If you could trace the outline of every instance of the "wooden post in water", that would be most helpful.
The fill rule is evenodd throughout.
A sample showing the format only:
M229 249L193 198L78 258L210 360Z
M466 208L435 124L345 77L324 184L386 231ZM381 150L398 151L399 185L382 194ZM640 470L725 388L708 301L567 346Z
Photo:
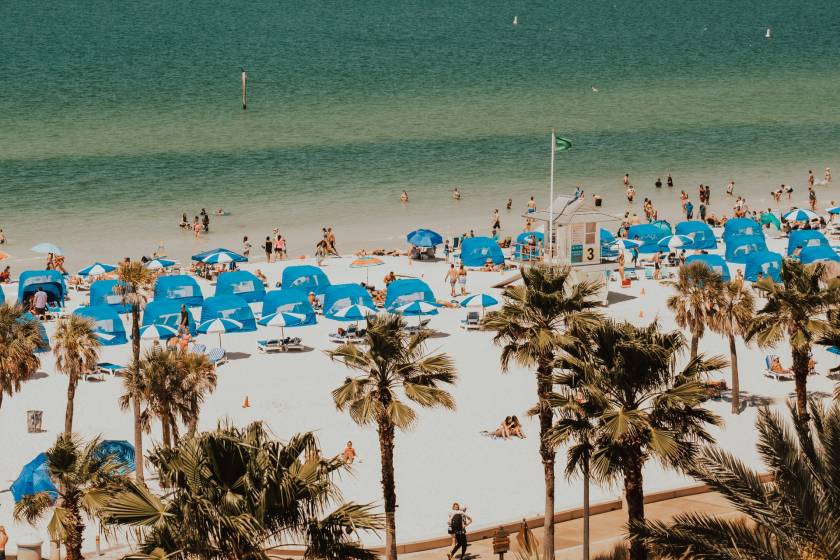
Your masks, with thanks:
M242 106L243 110L247 110L247 85L248 77L246 69L243 66L241 69L241 76L242 98Z

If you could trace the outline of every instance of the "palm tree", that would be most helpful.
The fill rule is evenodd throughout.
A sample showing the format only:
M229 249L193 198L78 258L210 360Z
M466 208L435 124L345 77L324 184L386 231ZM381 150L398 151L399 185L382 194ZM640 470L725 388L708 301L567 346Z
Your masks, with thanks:
M94 325L93 321L89 318L73 314L61 319L58 323L54 338L54 350L56 370L68 376L67 400L64 432L71 435L74 412L74 401L76 389L80 379L84 374L95 370L99 359L100 342L93 329Z
M488 314L484 321L485 328L495 331L494 342L502 346L501 365L503 371L508 371L511 361L536 370L537 393L540 427L540 455L543 463L545 492L543 555L546 559L554 556L555 451L546 438L553 421L553 412L546 400L552 391L552 372L559 347L573 338L575 333L595 323L599 315L592 310L596 305L595 299L601 287L599 283L574 281L570 267L549 267L539 265L522 269L523 285L505 287L502 309Z
M668 522L634 523L630 530L653 551L664 558L738 560L745 558L787 560L840 558L840 495L837 484L840 479L840 461L836 458L840 445L840 404L834 402L828 410L814 400L810 404L810 422L799 415L797 407L790 405L793 427L777 413L765 408L759 410L757 422L758 439L757 450L773 482L767 483L761 474L753 470L735 455L713 447L703 449L691 473L725 498L742 516L722 518L703 513L680 513Z
M0 304L0 407L2 403L4 394L11 396L20 390L22 382L35 373L40 365L40 360L34 353L41 345L40 326L37 320L24 318L25 311L22 306L5 304Z
M685 338L680 331L662 332L656 322L646 327L637 327L627 322L619 323L609 320L592 329L586 341L585 365L573 371L581 377L580 390L596 415L595 449L592 455L592 475L599 481L610 483L622 478L629 522L641 522L645 519L644 504L643 465L651 458L680 471L690 467L699 443L712 441L706 426L719 424L719 418L701 406L706 394L700 380L704 374L726 367L726 362L721 358L705 359L701 356L693 358L679 371L674 364L686 348ZM648 557L644 544L637 539L630 542L630 557L634 560L643 560Z
M124 380L124 393L119 400L120 407L125 411L139 395L140 403L146 407L141 412L141 425L145 431L149 433L152 418L158 418L161 423L163 444L165 448L172 448L172 429L176 419L176 412L179 406L180 390L182 381L177 354L178 350L162 349L158 348L147 351L139 362L139 368L135 369L133 365L128 368Z
M372 513L371 506L340 502L340 493L333 478L347 466L339 459L320 459L312 455L317 443L312 433L295 435L285 444L273 439L260 422L241 428L222 426L214 431L183 439L173 449L157 448L150 453L149 460L168 489L166 495L156 496L144 485L132 483L129 488L110 499L101 513L104 525L140 529L139 551L132 558L164 558L168 555L205 560L268 559L266 549L275 546L304 545L304 558L335 560L345 558L374 559L374 554L362 547L352 536L356 531L376 531L382 527L381 517Z
M821 280L826 271L823 263L805 265L789 259L784 259L781 270L782 284L776 284L769 278L764 278L753 285L766 300L764 307L758 311L748 330L745 340L749 341L755 339L761 348L770 348L785 340L789 341L792 353L792 369L794 374L798 415L807 419L807 379L812 344L830 331L831 326L825 315L840 302L840 282L836 279L826 284Z
M367 349L347 343L328 353L331 358L360 373L357 377L347 379L331 393L338 410L347 410L352 420L361 426L375 424L379 438L381 461L381 480L385 510L385 555L388 560L397 558L395 517L396 499L393 458L395 442L395 431L412 429L418 418L405 400L411 401L424 408L439 407L454 409L455 405L451 395L439 386L453 384L457 378L452 359L444 353L429 354L425 353L425 343L430 335L429 331L420 331L414 334L409 334L401 317L389 314L384 316L368 315L365 339Z
M736 339L740 337L744 337L749 329L754 315L755 305L755 299L751 291L741 282L731 281L724 284L720 293L719 306L716 311L709 319L709 327L714 331L728 338L730 354L732 402L731 406L732 414L740 414L740 402L739 395L740 387Z
M92 518L98 514L100 508L122 484L122 478L118 473L120 465L97 451L99 440L95 439L85 443L69 434L61 434L54 445L46 453L46 463L49 474L57 489L57 496L45 491L26 496L15 505L14 516L17 521L24 520L33 525L51 510L52 514L48 527L52 539L65 542L68 560L82 560L83 535L85 526L83 515Z
M136 370L139 366L140 358L140 337L139 333L140 321L140 311L145 303L143 292L149 288L153 281L153 274L140 262L126 261L120 263L117 272L119 281L115 289L121 297L123 304L131 306L132 326L131 338L132 342L132 365ZM142 440L142 425L140 395L135 395L132 402L132 406L134 425L134 444L137 458L135 475L138 482L144 482L144 466Z
M179 409L179 416L186 426L188 437L193 437L196 433L201 407L207 395L211 394L215 390L217 383L216 368L205 354L190 352L179 352L177 358L181 381L180 390L182 405ZM177 424L173 424L173 438L177 444Z
M678 281L667 281L677 293L668 298L667 303L668 308L674 313L677 325L688 330L691 334L691 348L690 357L695 358L698 353L699 342L717 309L721 305L720 296L723 286L722 276L701 262L696 262L680 267Z

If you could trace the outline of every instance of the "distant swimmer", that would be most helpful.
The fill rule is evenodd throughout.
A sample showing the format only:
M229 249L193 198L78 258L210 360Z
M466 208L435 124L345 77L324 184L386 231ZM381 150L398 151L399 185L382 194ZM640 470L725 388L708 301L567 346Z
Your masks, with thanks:
M459 200L461 199L461 195L460 190L456 187L455 187L452 192L452 198L455 200Z
M400 196L400 200L404 203L406 203L409 201L409 197L407 191L403 190Z
M599 93L599 89L593 85L592 84L591 89L592 91L597 93L598 91Z
M771 28L768 27L765 32L764 38L768 39L772 38L772 32Z
M242 98L242 104L243 110L247 110L247 85L248 77L246 69L243 66L241 69L241 76Z

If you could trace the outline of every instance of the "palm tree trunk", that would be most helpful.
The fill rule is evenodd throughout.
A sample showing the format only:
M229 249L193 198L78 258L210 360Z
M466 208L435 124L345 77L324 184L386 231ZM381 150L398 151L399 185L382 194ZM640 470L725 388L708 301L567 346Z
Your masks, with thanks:
M396 500L393 455L395 441L393 423L387 418L380 418L378 426L381 460L381 482L384 502L385 520L385 560L396 560L397 556L395 516Z
M173 415L170 422L170 431L171 433L173 446L177 446L180 440L180 435L177 420Z
M690 350L690 359L693 359L697 357L698 353L700 336L697 332L693 332L692 334Z
M731 373L731 384L732 406L731 410L733 414L740 415L739 375L737 355L736 340L734 335L729 335L729 342Z
M631 457L624 469L624 480L625 500L627 504L628 514L628 521L631 523L636 522L643 523L645 519L644 506L644 496L642 466L640 457ZM646 548L641 540L632 538L630 545L630 560L647 560L647 555Z
M69 377L67 391L67 398L64 431L68 435L72 433L72 428L74 413L74 399L78 380L75 374L70 374Z
M65 501L64 505L68 513L68 525L66 533L65 545L66 553L66 560L84 560L82 553L83 536L84 528L80 512L79 505L73 501Z
M792 352L793 363L792 368L795 380L796 403L797 413L806 421L808 416L807 409L807 381L809 356L810 352L808 347L801 348L795 347Z
M172 446L171 441L170 422L168 413L164 412L161 416L162 436L163 444L166 449L171 449Z
M544 403L552 390L552 384L550 380L551 365L538 368L538 398L540 405L540 453L542 460L544 472L545 496L543 548L543 558L550 559L554 557L554 513L555 491L555 453L552 447L547 444L546 435L552 427L553 412L551 408Z
M583 546L583 555L582 560L589 560L590 552L590 482L589 459L585 457L583 464Z
M187 437L190 438L194 437L197 430L197 426L198 418L197 416L191 416L188 422Z
M2 407L3 397L3 393L1 390L0 392L0 410Z
M132 403L134 427L134 442L136 461L135 476L138 483L144 483L144 466L142 440L141 409L140 395L134 394L132 397ZM139 366L140 356L139 314L140 316L139 304L132 304L132 342L133 366L136 372Z

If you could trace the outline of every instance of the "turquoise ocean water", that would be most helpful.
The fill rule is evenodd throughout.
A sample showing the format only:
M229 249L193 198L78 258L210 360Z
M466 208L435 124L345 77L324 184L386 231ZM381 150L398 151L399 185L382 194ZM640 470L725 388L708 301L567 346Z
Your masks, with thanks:
M11 239L8 251L20 258L33 257L27 247L46 239L64 245L72 263L151 252L161 240L178 258L211 244L237 247L244 233L258 241L277 226L288 236L292 253L310 252L322 225L333 225L339 233L339 249L395 245L406 230L422 224L453 233L465 228L488 229L490 213L510 196L519 210L530 194L547 201L548 133L553 126L576 145L558 159L558 191L579 184L606 197L609 207L624 210L620 176L629 171L642 197L650 193L656 176L671 172L692 195L698 182L710 182L719 194L730 177L759 205L778 182L802 184L808 168L840 167L840 43L840 5L834 0L799 2L768 0L685 2L658 0L633 2L415 1L298 2L255 0L79 2L37 0L0 3L0 225ZM201 207L229 209L233 215L213 221L211 237L198 241L174 227L182 211L195 215ZM250 108L242 112L239 102L239 66L249 69ZM522 225L517 212L502 219L508 234ZM446 194L459 184L465 198L456 205ZM659 204L666 210L677 207L676 194L666 200ZM402 188L412 196L408 207L397 201Z

